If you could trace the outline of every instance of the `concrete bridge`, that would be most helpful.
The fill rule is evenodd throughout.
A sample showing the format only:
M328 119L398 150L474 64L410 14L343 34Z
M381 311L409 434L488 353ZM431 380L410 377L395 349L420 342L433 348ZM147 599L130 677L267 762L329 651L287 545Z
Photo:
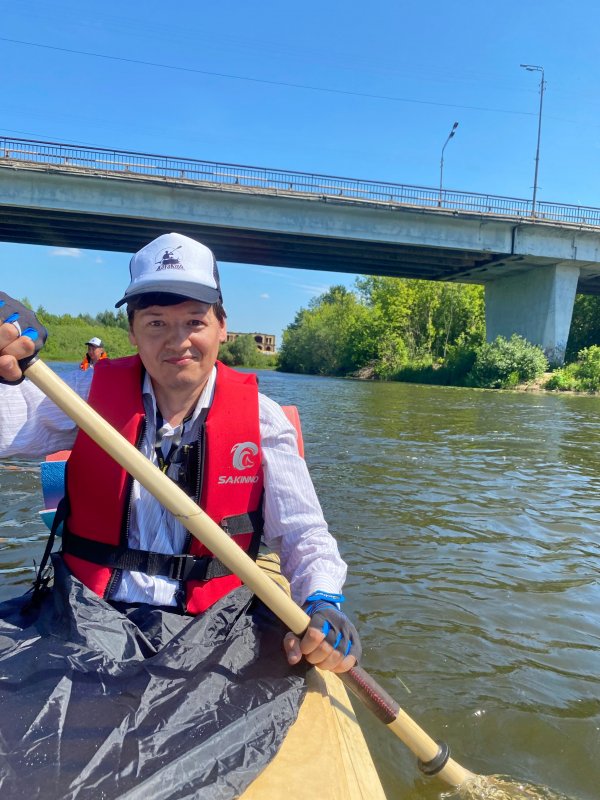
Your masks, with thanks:
M516 333L543 347L552 363L563 361L576 292L600 294L600 209L539 202L534 217L528 200L300 173L0 137L0 241L131 252L159 234L175 230L196 237L212 248L219 261L485 284L487 340Z

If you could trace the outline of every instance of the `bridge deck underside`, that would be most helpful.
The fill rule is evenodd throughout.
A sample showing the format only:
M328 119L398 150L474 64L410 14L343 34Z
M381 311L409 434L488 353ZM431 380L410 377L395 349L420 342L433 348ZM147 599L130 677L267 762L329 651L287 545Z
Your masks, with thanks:
M180 223L122 217L91 215L16 207L3 206L0 215L0 240L30 244L133 253L153 238L174 229L201 240L212 249L219 261L257 264L338 272L385 275L444 280L459 279L473 270L478 271L501 258L499 254L489 254L438 247L414 246L374 241L355 240L223 227L196 223Z

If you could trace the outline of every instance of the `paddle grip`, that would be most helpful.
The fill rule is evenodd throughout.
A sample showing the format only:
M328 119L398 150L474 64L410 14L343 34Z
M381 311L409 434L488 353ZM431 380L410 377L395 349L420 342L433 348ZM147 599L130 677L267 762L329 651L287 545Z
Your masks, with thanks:
M361 667L356 666L346 672L337 675L343 682L364 704L367 708L386 724L390 724L397 718L400 708L398 703Z

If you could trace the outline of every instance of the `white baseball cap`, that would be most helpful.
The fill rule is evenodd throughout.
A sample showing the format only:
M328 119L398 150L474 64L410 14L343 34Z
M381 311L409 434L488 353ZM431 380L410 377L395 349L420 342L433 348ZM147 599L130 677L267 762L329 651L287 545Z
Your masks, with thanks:
M92 338L84 344L89 345L96 347L103 347L103 344L101 339L97 337L92 337Z
M159 236L141 249L131 258L130 265L131 281L122 299L115 304L117 308L136 296L152 292L174 294L211 304L222 301L218 270L214 255L211 250L204 245L186 236L176 233L171 233Z

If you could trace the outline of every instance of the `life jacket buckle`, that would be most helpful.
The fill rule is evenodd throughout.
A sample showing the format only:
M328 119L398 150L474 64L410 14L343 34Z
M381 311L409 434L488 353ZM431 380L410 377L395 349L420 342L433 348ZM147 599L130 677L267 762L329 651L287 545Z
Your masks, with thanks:
M187 554L173 556L170 563L169 578L176 581L197 580L204 580L210 561L208 557L197 557Z

